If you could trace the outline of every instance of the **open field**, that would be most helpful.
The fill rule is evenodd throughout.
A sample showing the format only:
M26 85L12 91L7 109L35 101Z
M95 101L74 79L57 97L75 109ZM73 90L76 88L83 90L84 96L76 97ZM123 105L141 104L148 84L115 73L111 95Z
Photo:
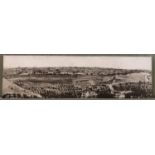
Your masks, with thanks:
M23 68L10 68L4 70L3 81L3 98L63 98L148 98L152 96L152 83L151 72L146 70L136 70L118 69L108 68L86 67L57 67L35 68L25 67Z

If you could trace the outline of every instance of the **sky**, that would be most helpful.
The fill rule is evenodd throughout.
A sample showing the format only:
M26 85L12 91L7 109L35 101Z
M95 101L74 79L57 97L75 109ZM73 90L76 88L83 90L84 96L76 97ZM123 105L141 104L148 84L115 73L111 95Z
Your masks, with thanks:
M25 55L21 56L17 55L18 56L14 56L8 55L10 56L4 56L4 68L26 67L75 67L73 66L80 67L97 67L112 68L131 69L138 69L151 70L152 66L152 61L151 57L147 56L140 56L136 57L132 56L126 57L128 56L42 56L44 55L38 56L23 56Z

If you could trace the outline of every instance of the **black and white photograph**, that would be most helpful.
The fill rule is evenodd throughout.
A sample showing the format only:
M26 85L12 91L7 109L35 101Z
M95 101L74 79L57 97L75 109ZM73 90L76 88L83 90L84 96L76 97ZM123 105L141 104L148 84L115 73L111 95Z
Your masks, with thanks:
M0 0L0 155L155 155L155 64L155 0Z
M139 99L140 98L152 98L152 56L124 56L86 55L21 55L4 55L3 88L3 98L12 98L19 99L24 98L55 99L97 99L116 98L120 99L131 98Z

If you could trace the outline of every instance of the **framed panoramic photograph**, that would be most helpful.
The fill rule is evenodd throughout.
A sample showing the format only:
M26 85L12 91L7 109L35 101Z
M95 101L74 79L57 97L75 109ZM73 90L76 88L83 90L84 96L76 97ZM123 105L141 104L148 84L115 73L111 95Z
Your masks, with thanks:
M141 55L137 56L133 55L3 55L3 68L2 91L2 98L9 99L77 99L134 99L139 99L152 98L153 87L152 84L152 56L149 55L145 56Z

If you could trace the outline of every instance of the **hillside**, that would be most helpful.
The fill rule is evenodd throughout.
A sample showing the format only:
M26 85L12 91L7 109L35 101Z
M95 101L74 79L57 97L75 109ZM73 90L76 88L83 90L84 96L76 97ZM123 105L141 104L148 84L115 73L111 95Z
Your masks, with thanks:
M151 84L152 81L151 74L146 72L140 72L138 73L132 73L125 75L120 75L116 76L116 79L120 81L121 82L150 82Z
M25 97L26 99L26 97L31 98L41 98L41 95L34 93L28 90L22 88L18 86L12 82L4 78L3 79L3 96L5 99L5 97L7 98L11 97L11 98L15 97L13 98L18 98L22 97L21 98Z

